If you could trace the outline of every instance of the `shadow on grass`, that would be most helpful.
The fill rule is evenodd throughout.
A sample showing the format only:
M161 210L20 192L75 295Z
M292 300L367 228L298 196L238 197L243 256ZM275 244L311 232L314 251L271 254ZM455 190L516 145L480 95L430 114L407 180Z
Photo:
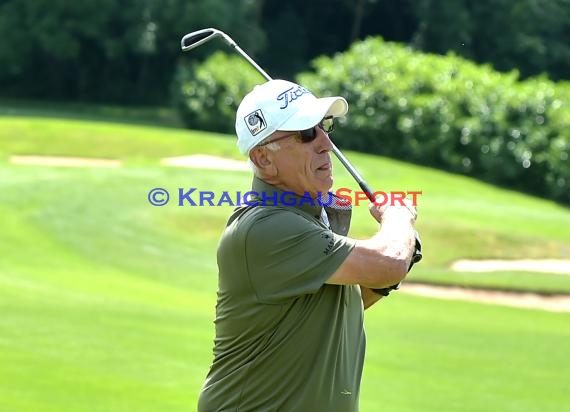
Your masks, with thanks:
M79 120L102 121L110 121L120 123L140 125L150 125L174 128L184 128L175 110L169 107L151 107L100 105L94 104L40 101L20 100L2 100L0 102L0 116L42 117Z

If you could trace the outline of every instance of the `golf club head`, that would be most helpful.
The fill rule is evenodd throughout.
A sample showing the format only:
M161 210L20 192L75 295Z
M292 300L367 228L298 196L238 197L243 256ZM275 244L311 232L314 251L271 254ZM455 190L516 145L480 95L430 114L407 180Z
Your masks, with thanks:
M223 34L220 31L212 28L207 28L186 34L181 41L181 45L182 51L188 51L199 46L208 41Z

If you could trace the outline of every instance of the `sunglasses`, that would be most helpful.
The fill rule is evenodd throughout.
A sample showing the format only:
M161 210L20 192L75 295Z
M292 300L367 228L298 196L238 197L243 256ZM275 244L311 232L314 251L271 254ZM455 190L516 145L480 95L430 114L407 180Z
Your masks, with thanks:
M334 129L334 116L326 116L315 126L309 129L302 130L279 137L275 139L264 142L256 146L264 146L292 136L296 135L302 143L308 143L313 141L317 136L317 132L316 127L318 127L322 130L327 134L330 134Z

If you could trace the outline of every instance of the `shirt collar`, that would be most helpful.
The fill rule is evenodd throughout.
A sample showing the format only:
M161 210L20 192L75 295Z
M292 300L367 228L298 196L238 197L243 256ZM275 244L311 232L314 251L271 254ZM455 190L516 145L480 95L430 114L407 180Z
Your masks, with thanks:
M295 208L304 212L320 220L322 210L322 206L318 199L312 199L308 193L302 196L298 195L293 192L284 191L254 176L252 184L253 197L254 201L258 201L262 205L286 206Z

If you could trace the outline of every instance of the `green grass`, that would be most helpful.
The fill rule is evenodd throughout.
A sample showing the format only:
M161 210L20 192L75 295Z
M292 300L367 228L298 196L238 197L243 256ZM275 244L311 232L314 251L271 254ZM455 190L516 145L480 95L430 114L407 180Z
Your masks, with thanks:
M367 314L367 332L369 341L363 386L365 397L362 404L364 410L380 410L379 405L386 411L524 411L539 410L557 411L565 409L565 383L558 380L561 374L570 372L570 364L563 348L569 337L570 331L567 326L569 315L554 315L546 313L494 307L473 303L436 301L400 295L397 298Z
M192 411L211 359L216 282L216 245L231 207L177 207L175 203L153 208L147 202L149 189L162 186L174 195L179 187L218 191L246 190L249 186L249 173L167 168L159 165L160 157L198 153L240 158L231 137L169 128L18 115L0 117L0 363L0 411ZM561 411L568 405L565 384L570 371L567 349L570 315L415 297L399 293L366 312L368 346L361 400L362 411ZM570 257L570 212L565 207L441 172L377 157L347 153L376 190L421 190L418 225L424 241L425 260L415 268L410 279L531 290L570 291L570 276L532 273L456 274L446 268L456 258ZM11 165L8 160L12 154L41 154L117 158L126 162L120 169L56 168ZM370 235L375 227L364 205L355 207L352 234L358 238ZM355 187L348 174L336 166L337 187Z

